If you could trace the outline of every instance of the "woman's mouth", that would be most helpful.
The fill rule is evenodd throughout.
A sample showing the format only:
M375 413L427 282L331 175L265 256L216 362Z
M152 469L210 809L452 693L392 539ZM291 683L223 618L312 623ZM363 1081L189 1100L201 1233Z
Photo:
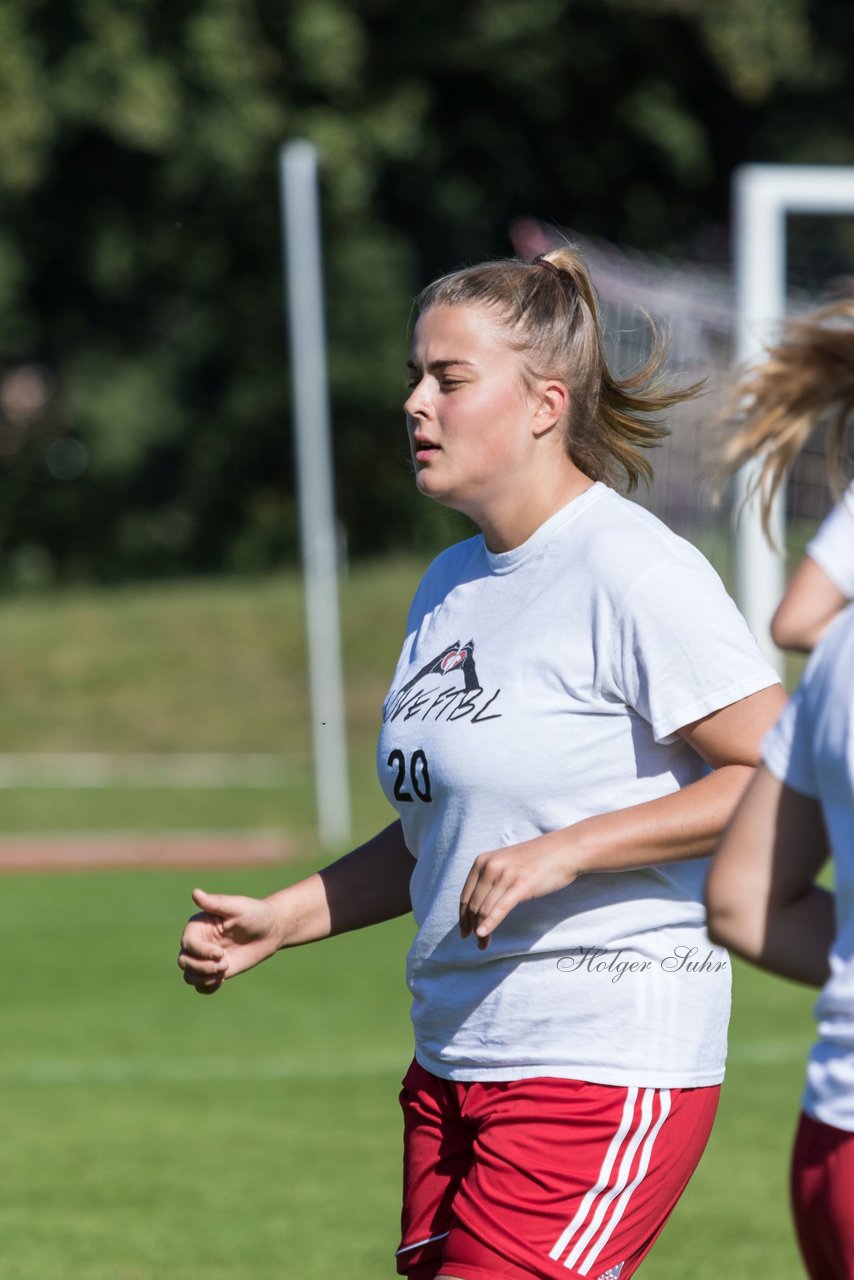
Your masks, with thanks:
M439 450L439 446L426 438L415 436L413 440L413 449L414 457L417 462L429 461Z

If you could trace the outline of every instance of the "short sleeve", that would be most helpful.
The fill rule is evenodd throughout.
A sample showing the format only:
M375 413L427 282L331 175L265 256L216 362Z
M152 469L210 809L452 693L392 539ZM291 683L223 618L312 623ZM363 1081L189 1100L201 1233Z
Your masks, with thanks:
M806 551L810 558L815 561L846 599L854 599L854 483L852 483L843 498L824 520L814 538L808 543Z
M697 560L669 559L652 566L634 585L621 620L621 644L619 680L627 703L651 724L656 742L672 741L679 729L779 681L778 676L763 656L749 628L712 567L697 553Z
M808 704L803 686L786 706L779 721L765 736L762 747L762 758L766 766L777 779L793 789L815 799L819 794L815 769L813 750L813 728Z

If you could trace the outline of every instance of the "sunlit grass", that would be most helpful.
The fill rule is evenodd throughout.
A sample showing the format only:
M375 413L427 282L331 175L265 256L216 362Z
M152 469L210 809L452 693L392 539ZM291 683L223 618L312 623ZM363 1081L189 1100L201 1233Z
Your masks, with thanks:
M409 919L281 955L205 1000L182 984L174 959L192 885L261 894L281 885L283 872L270 871L109 873L6 879L0 905L0 926L11 961L0 990L3 1043L0 1071L5 1116L0 1171L0 1280L233 1280L267 1280L272 1274L319 1280L334 1271L355 1280L391 1277L399 1211L400 1143L397 1090L412 1049L402 960L413 928ZM788 1220L786 1171L811 1023L811 993L741 968L737 971L731 1066L716 1130L700 1168L642 1274L653 1280L717 1280L763 1273L785 1280L801 1277Z
M136 753L151 752L271 753L283 760L281 784L260 790L225 784L218 789L166 788L118 785L98 790L30 786L2 791L0 831L219 829L279 827L310 839L315 829L313 764L302 590L296 572L251 580L203 581L105 591L80 589L55 595L6 600L0 614L0 642L6 673L0 689L0 752ZM354 832L360 839L388 820L388 811L374 777L373 757L380 709L402 638L407 606L421 567L412 561L362 565L341 579L341 607Z

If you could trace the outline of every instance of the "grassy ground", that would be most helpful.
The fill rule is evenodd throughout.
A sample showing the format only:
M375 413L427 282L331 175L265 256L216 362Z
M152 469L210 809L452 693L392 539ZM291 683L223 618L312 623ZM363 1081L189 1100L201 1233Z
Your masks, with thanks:
M310 1279L328 1274L330 1258L349 1259L343 1273L355 1278L382 1275L397 1211L395 1081L407 1052L407 1020L400 962L406 923L297 953L207 1002L185 987L174 964L179 933L190 904L191 877L177 873L117 874L59 878L18 877L6 882L0 912L17 979L2 984L4 1153L0 1166L0 1277L8 1280L160 1280L197 1275L251 1280L277 1273ZM221 884L262 892L282 877L246 872Z
M0 1176L0 1280L182 1280L202 1273L210 1280L266 1280L272 1273L317 1280L334 1270L353 1280L390 1276L398 1213L399 1145L396 1088L411 1049L401 962L411 927L407 920L283 957L205 1001L181 984L173 959L196 873L152 872L7 878L0 899L7 977L0 987L4 1132ZM285 758L281 786L180 789L129 785L97 791L34 786L2 791L0 831L279 827L297 835L315 858L301 595L295 576L6 601L0 613L0 635L6 675L0 694L3 751L273 752ZM786 1210L786 1163L811 1025L810 994L742 969L737 976L731 1071L715 1135L700 1170L643 1274L651 1280L714 1280L766 1274L787 1280L800 1276ZM367 835L390 816L372 774L376 720L419 566L403 563L359 568L342 585L356 835ZM262 893L284 881L284 870L218 872L208 887Z
M282 757L282 784L265 789L233 785L210 789L115 786L96 791L33 785L3 791L0 832L131 829L137 830L287 828L313 846L314 814L302 594L297 574L284 574L261 579L88 591L6 601L0 613L0 644L5 666L0 698L2 752L271 752ZM407 605L421 566L394 562L359 567L342 582L342 610L354 818L357 835L365 835L386 820L387 811L374 777L373 756L379 709L401 641Z
M2 705L4 751L267 751L301 755L308 749L306 667L302 589L295 571L255 579L224 579L101 590L85 590L5 600L0 611L0 641L4 658ZM360 565L341 580L343 639L351 716L359 745L367 720L377 721L376 695L386 692L389 665L399 650L409 600L423 564L387 561Z
M182 984L174 960L193 878L181 872L7 879L0 903L0 923L9 959L0 997L4 1047L0 1067L5 1120L0 1178L0 1280L182 1280L202 1273L209 1280L266 1280L273 1274L320 1280L333 1270L353 1280L390 1276L398 1213L399 1139L396 1090L411 1049L401 961L411 929L408 920L284 955L210 999L199 998ZM809 993L740 969L732 1041L732 1065L717 1129L700 1170L643 1273L652 1280L715 1280L764 1274L787 1280L799 1276L785 1202L786 1162L810 1029ZM282 880L274 870L217 874L217 887L263 893Z

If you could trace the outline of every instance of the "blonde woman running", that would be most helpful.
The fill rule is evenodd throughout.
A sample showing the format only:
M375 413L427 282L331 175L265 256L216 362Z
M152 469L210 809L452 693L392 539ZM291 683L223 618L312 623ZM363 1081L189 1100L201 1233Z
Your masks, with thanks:
M203 994L283 949L412 911L418 928L407 965L416 1054L404 1081L404 1202L397 1268L411 1279L629 1280L651 1247L697 1164L712 1125L724 1063L730 984L726 953L708 944L702 898L706 859L758 762L760 740L783 706L783 694L719 579L700 553L614 489L650 473L644 452L664 434L651 418L690 393L668 391L659 384L660 350L638 374L619 380L605 361L595 293L579 255L565 247L534 260L492 262L454 272L423 291L412 346L405 413L417 488L424 495L470 516L480 532L437 557L417 590L382 715L377 761L381 784L398 817L385 831L327 869L262 901L198 893L178 958L186 980Z

